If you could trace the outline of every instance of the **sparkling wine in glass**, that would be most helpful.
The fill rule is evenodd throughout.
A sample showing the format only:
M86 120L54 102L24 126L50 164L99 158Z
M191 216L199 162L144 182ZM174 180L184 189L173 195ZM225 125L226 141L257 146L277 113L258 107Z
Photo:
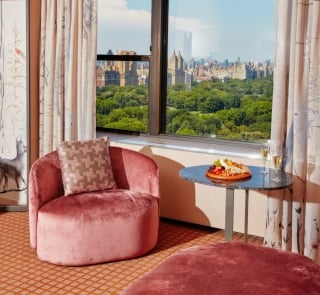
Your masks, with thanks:
M263 162L263 171L262 169L261 173L266 174L269 172L266 169L266 162L268 157L269 151L269 145L266 143L264 143L261 147L261 155Z
M279 176L279 171L281 166L282 160L282 159L281 155L277 154L275 154L272 156L273 162L273 164L276 170L275 176L276 177L271 180L275 182L280 182L281 180Z

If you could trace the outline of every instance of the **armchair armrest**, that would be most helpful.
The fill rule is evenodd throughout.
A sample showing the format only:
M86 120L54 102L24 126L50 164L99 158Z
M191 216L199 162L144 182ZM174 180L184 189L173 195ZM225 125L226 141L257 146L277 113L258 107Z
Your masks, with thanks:
M64 194L60 165L57 152L53 152L36 160L33 164L30 169L29 176L29 194L28 198L29 210L30 238L31 247L36 248L36 242L37 224L38 212L41 207L49 201Z
M158 167L155 161L151 158L141 153L136 151L114 146L109 147L113 173L118 187L119 188L131 190L138 192L147 193L160 198L159 171Z

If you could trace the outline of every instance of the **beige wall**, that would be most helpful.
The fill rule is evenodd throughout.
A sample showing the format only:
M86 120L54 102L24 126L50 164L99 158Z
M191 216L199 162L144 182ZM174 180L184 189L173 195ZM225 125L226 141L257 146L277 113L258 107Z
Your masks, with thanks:
M136 144L124 143L116 140L111 142L111 145L123 147L139 151L153 158L157 163L160 169L160 186L161 200L160 215L163 217L224 229L225 225L225 206L226 192L224 188L215 187L194 183L184 180L179 177L179 170L185 167L197 165L206 165L212 163L214 159L226 156L222 155L209 153L185 151L167 148L155 147ZM266 191L250 191L249 196L248 233L262 237L264 235L267 207ZM235 190L235 197L234 230L238 232L244 232L245 200L245 190ZM261 165L261 160L257 159L246 158L229 155L233 160L250 165Z

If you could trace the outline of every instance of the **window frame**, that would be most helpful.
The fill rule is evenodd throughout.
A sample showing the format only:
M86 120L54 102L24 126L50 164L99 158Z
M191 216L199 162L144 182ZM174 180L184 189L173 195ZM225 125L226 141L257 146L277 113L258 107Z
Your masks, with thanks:
M159 135L165 131L166 117L166 105L165 101L166 93L167 44L168 24L168 12L169 0L152 0L151 15L151 34L150 55L119 55L97 54L97 61L149 61L149 85L148 89L149 93L148 98L148 120L147 133L150 135ZM101 131L104 130L112 131L106 128L96 128ZM123 133L124 131L119 130L115 132Z
M169 0L152 0L151 19L151 51L149 71L149 109L148 132L151 135L157 135L165 133L166 115L166 96L167 74L166 76L167 68L167 56L168 26Z
M142 61L149 61L148 114L148 118L147 135L143 132L133 132L122 130L113 130L106 128L97 128L98 131L109 132L121 134L141 134L151 137L160 137L165 140L169 139L192 143L198 142L199 143L219 145L235 146L251 148L261 147L259 142L249 141L239 141L224 139L210 138L198 136L180 136L172 134L166 134L166 109L167 89L168 41L169 9L169 0L152 0L151 15L151 34L150 55L97 55L98 60Z

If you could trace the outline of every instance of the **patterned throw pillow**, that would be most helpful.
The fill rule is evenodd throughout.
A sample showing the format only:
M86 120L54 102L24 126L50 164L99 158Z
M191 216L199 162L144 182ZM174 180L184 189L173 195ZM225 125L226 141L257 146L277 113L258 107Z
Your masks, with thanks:
M57 151L59 156L62 174L63 185L64 185L65 196L73 194L92 191L96 191L115 188L116 185L114 180L109 153L109 141L108 137L104 137L95 139L82 141L65 141L60 143L57 147Z

